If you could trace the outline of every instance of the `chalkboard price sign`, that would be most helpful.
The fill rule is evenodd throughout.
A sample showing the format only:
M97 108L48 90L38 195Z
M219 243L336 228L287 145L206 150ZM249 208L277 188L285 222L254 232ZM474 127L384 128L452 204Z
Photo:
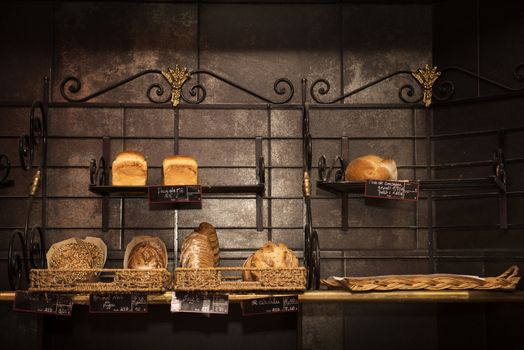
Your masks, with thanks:
M153 205L157 205L186 206L190 207L192 206L197 207L201 205L202 193L202 187L198 185L184 186L148 186L148 195L149 203Z
M16 311L36 313L49 314L65 316L71 316L73 306L73 302L71 297L65 295L50 293L32 293L25 291L16 291L13 306L13 310Z
M171 303L171 312L174 313L180 312L210 314L227 314L228 312L229 300L228 295L220 294L198 293L177 292L173 292Z
M148 309L147 294L140 294L132 293L130 294L90 294L89 313L147 313Z
M367 180L365 184L365 190L364 197L379 198L395 200L410 201L418 201L419 195L419 183L415 181L395 181L373 180Z
M260 298L241 301L241 306L243 316L266 314L277 313L285 313L298 312L300 308L298 298L295 294L294 296L286 296L276 297Z

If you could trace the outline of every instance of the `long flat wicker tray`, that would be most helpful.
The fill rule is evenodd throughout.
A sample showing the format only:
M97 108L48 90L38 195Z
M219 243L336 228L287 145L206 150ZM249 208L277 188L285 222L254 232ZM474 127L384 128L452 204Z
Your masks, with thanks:
M408 290L468 290L472 289L481 290L514 290L520 279L518 275L519 271L518 266L512 266L498 277L490 277L482 278L474 276L470 276L449 274L403 275L372 276L366 277L332 277L321 280L321 284L329 288L340 289L345 289L356 292L375 291Z
M30 273L30 284L29 291L40 292L112 292L116 293L137 292L153 293L167 291L171 286L171 275L167 269L136 270L132 269L62 269L58 270L48 269L32 269Z
M179 291L302 291L306 289L306 271L304 267L279 269L244 268L240 267L218 267L216 268L195 269L187 268L177 268L175 271L175 277L174 290ZM246 271L251 271L256 273L259 277L257 281L242 281L242 273Z

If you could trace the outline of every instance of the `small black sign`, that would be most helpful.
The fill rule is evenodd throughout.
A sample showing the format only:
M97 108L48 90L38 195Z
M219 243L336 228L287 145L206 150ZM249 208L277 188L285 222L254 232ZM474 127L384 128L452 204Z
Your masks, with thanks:
M73 304L72 298L69 296L53 293L32 293L25 291L16 291L13 306L13 311L29 312L34 313L51 314L65 316L71 316L72 312Z
M395 181L373 180L367 180L365 184L365 197L378 198L408 201L418 201L419 195L419 183L415 181Z
M167 203L190 202L196 202L201 201L202 193L201 186L197 185L190 186L148 186L148 195L150 203Z
M147 294L140 294L132 293L130 294L90 294L90 302L89 313L147 313L148 309Z
M244 300L241 303L242 314L245 316L275 313L284 313L299 312L300 306L299 307L298 295L291 296L271 297L254 299Z
M228 295L221 294L199 293L177 292L173 292L171 303L171 313L182 312L192 313L213 314L227 314L228 312L229 300Z

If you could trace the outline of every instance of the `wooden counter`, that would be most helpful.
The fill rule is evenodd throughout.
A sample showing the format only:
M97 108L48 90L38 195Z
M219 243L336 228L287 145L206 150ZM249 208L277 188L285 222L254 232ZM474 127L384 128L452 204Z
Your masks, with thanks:
M524 291L507 292L483 291L401 291L379 292L364 292L354 293L343 291L320 290L318 291L307 291L299 295L299 301L303 303L324 303L328 302L373 303L409 302L430 303L478 303L509 302L524 302ZM282 295L284 294L230 294L229 297L231 302L238 302L242 300ZM151 304L168 304L171 300L171 292L167 292L162 294L148 296L148 302ZM14 298L15 293L11 291L0 292L0 302L12 302ZM74 295L73 299L75 304L88 304L89 300L88 294Z

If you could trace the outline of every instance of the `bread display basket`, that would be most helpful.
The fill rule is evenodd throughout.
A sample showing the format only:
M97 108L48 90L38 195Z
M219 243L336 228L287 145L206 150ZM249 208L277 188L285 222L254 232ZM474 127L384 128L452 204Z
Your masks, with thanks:
M226 267L216 267L214 268L202 268L198 269L190 268L178 268L175 270L174 283L174 290L177 291L278 291L302 291L306 289L306 271L304 267L288 268L260 268ZM257 281L244 281L241 275L247 272L256 272L258 277Z
M48 269L31 269L30 274L30 280L29 291L36 292L76 292L80 293L101 292L113 292L117 293L134 292L145 292L150 293L163 292L171 288L171 275L166 268L142 269L104 269L107 253L107 247L101 239L94 237L88 237L84 239L72 238L53 244L47 253ZM131 246L135 246L136 242Z

